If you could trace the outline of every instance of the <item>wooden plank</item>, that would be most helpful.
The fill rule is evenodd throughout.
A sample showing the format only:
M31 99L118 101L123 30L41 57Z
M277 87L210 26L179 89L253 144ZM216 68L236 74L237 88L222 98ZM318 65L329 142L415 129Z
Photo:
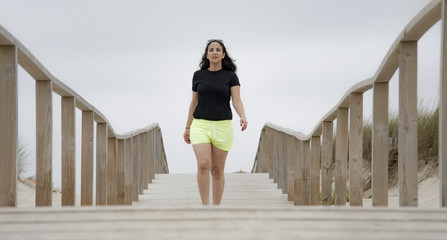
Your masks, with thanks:
M347 171L348 137L348 109L344 108L339 108L337 111L336 143L335 156L335 171L334 169L335 184L334 195L335 205L342 206L346 206L346 191Z
M117 172L116 182L117 200L117 204L120 205L124 205L125 203L125 167L126 145L126 140L122 139L118 139L117 142L117 162L116 160L117 168L116 166Z
M439 112L439 172L440 194L440 207L447 207L447 66L446 68L447 62L447 4L446 0L442 0L442 25L441 42L442 46L441 53L441 70L440 89Z
M91 111L82 111L82 133L81 152L82 156L81 163L81 206L89 206L93 204L93 176L94 170L93 165L94 151L93 147L94 143L94 113Z
M294 141L296 152L296 157L295 161L296 161L294 172L294 205L304 205L304 184L303 175L304 163L303 156L302 141L296 138L294 138L295 142Z
M75 142L76 144L75 137L76 120L75 115L75 101L74 97L61 97L61 114L62 112L61 121L61 133L62 135L61 140L62 148L61 152L62 156L62 195L61 206L74 206L76 197L76 184L75 163L76 159L75 157L76 149Z
M108 138L108 127L106 123L97 123L96 132L97 132L96 145L96 201L96 205L107 205L107 166L108 144L107 140Z
M388 107L389 87L389 83L374 83L373 94L373 112L372 135L372 192L373 206L388 206L388 133Z
M148 133L149 135L149 159L148 168L149 182L150 184L155 177L155 172L154 163L156 158L155 153L156 153L155 146L155 141L156 141L154 132L156 131L152 130Z
M287 135L287 140L286 138L287 144L287 192L289 202L294 200L294 171L296 170L297 152L295 140L295 137L291 135Z
M138 185L138 193L141 194L143 193L144 186L144 176L143 178L144 172L144 158L145 146L144 141L144 133L140 133L138 137L139 137L138 144L139 142L138 153L138 169L137 167L138 173L138 179L137 177Z
M322 205L331 205L332 195L332 173L333 139L333 121L324 121L322 128L323 140L322 147L321 170L322 174L321 197Z
M125 205L132 205L133 197L133 171L134 173L133 166L133 155L132 138L128 138L124 141L126 141L125 146L126 144L125 159L125 198L124 196L125 201Z
M41 209L30 209L12 212L0 208L0 238L5 239L134 239L150 236L155 239L228 239L276 239L280 238L289 239L335 239L359 239L445 239L447 232L447 213L445 209L428 210L414 209L409 210L403 209L324 208L284 207L231 207L205 208L199 206L186 208L133 208L125 207Z
M399 151L398 158L398 166L399 200L400 206L418 206L418 181L417 176L418 154L417 133L418 129L417 122L418 118L417 113L417 42L402 42L400 47L399 62L399 116L398 147Z
M262 136L262 141L263 143L261 151L262 151L262 162L261 166L262 172L267 172L269 173L269 177L273 179L274 178L273 165L274 158L273 154L274 140L274 132L271 128L267 127L264 128L265 133Z
M279 149L279 145L278 143L279 139L278 134L279 136L279 132L275 130L273 130L273 149L272 147L273 153L272 163L273 169L272 168L273 175L272 177L275 183L278 183L278 186L280 186L279 179L279 167L278 160L279 156L278 155Z
M349 151L349 170L350 192L350 206L363 206L363 173L362 169L363 165L363 94L359 93L352 93L350 96L350 112Z
M303 205L310 205L311 203L311 161L310 163L311 158L310 145L310 141L302 141L302 149L303 169Z
M17 48L14 46L0 46L0 113L0 167L0 207L10 206L11 207L17 206L17 163L18 129L18 107L17 66Z
M140 187L140 191L141 191L148 188L149 178L149 163L150 159L149 144L149 133L146 132L141 134L142 141L141 142L142 150L141 148L142 156L142 166L143 164L142 171L142 175L140 179L141 186Z
M107 205L116 205L117 203L117 162L116 164L117 158L117 142L116 138L110 138L106 141L108 141L108 145L107 150L108 148L107 161Z
M311 205L320 205L320 179L321 147L321 143L320 136L312 136L311 143L311 197Z
M132 149L132 154L133 168L133 172L132 191L132 200L134 201L138 201L139 187L139 141L139 137L138 135L132 137L132 145L131 143Z
M36 80L36 202L36 206L52 206L52 84L51 80Z

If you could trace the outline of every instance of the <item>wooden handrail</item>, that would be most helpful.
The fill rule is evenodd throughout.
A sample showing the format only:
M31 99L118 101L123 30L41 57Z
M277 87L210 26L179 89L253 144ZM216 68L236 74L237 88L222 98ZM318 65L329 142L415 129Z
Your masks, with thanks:
M75 126L75 107L82 111L82 154L81 205L93 205L93 123L97 122L96 147L96 205L130 204L134 201L138 201L138 197L152 180L156 173L169 173L160 127L155 124L123 134L117 134L113 129L110 123L102 113L78 94L51 74L15 37L0 25L0 100L0 112L2 112L0 119L0 197L0 206L17 206L17 137L18 133L17 102L17 70L19 65L36 80L36 139L36 206L52 206L52 196L52 92L62 96L62 205L75 205Z
M334 196L336 205L345 205L345 196L348 156L348 138L354 141L349 141L349 173L351 205L362 205L361 164L363 151L361 141L362 137L363 93L373 88L373 135L372 148L373 154L372 185L374 206L388 206L388 108L389 82L398 68L400 69L399 83L400 87L399 96L400 101L399 112L399 180L400 206L417 206L417 127L414 123L417 118L417 97L415 93L417 86L417 41L442 17L443 32L442 39L443 46L441 67L443 74L441 81L440 113L444 111L439 120L440 138L439 154L441 199L440 206L447 207L447 131L447 76L446 72L447 53L446 0L433 0L414 17L399 35L386 55L374 76L358 83L351 87L334 107L325 114L310 133L306 135L268 123L263 127L252 172L269 172L271 177L289 194L289 199L293 199L297 205L317 204L312 197L321 194L321 204L330 205L332 178L330 169L332 162L333 121L337 118L337 137L335 153L335 189ZM321 172L321 189L311 186L320 185L319 173ZM348 127L348 112L350 118ZM306 161L311 156L311 162ZM311 181L318 181L317 185Z

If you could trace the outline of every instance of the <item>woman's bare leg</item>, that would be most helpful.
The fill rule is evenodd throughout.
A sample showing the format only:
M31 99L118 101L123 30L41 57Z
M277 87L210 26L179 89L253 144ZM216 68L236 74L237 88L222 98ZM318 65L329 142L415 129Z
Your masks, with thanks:
M228 152L220 149L212 145L212 155L211 170L213 190L213 205L220 205L222 199L224 188L225 182L224 171L225 163Z
M193 145L193 149L195 153L197 160L197 164L198 168L197 177L198 186L203 206L204 205L209 205L209 200L210 178L210 173L212 158L212 149L210 143L199 144Z

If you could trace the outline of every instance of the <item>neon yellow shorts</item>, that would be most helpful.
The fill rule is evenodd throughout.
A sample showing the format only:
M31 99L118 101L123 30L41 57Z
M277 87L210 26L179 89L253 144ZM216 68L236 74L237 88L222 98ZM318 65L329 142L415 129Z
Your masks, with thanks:
M232 120L226 120L214 121L199 119L194 119L190 128L190 137L192 145L204 143L210 143L216 147L222 150L227 151L231 151L233 139L233 135Z

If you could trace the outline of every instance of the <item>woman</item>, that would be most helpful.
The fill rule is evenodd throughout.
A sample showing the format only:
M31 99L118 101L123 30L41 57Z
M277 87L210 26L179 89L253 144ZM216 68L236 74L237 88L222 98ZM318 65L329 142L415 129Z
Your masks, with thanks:
M190 106L184 136L184 141L189 144L192 143L197 160L198 169L197 178L200 195L203 205L209 205L210 171L212 178L213 200L213 205L220 205L223 193L225 181L224 178L224 170L226 158L228 153L232 147L233 136L232 121L232 112L230 106L230 97L232 100L233 106L240 117L240 125L243 132L246 129L248 124L240 94L240 84L236 73L236 66L226 50L222 40L208 40L200 65L200 69L194 73L192 90L193 94Z

